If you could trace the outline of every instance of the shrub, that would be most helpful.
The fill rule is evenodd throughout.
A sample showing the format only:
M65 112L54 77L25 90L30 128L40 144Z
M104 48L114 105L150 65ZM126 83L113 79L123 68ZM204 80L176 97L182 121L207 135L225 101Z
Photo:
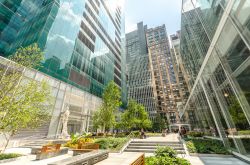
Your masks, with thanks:
M241 135L250 135L250 130L241 130L243 131L238 131L238 134Z
M22 156L21 154L10 153L6 154L8 153L0 153L0 160L8 159L15 158Z
M187 133L188 136L193 137L203 137L204 135L204 133L202 132L191 131Z
M189 152L194 153L207 153L224 154L229 154L228 150L225 148L222 142L218 140L208 139L189 139L189 141L187 143L187 147L189 151Z
M156 157L166 157L167 156L172 158L177 156L177 154L175 150L170 147L166 146L168 147L158 147L156 151L155 152Z
M106 149L114 151L119 151L128 141L128 139L126 138L118 138L109 137L105 138L100 138L95 140L95 144L96 143L100 145L100 149Z
M146 160L146 165L191 165L188 161L182 158L177 158L177 153L170 147L160 147L156 149L155 156L147 157Z
M135 137L139 137L140 136L140 132L138 131L132 131L133 136Z

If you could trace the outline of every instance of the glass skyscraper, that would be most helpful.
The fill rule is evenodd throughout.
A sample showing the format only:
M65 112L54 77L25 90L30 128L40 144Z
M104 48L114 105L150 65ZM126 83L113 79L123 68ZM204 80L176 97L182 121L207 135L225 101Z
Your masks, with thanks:
M122 94L122 100L125 104L127 100L126 69L125 40L123 7L120 1L116 0L0 0L0 55L6 58L20 47L25 47L34 43L38 44L45 54L45 59L42 63L42 67L38 69L40 72L35 71L27 74L27 76L39 81L44 78L49 79L50 84L53 88L52 93L56 100L52 113L52 117L48 131L51 136L60 133L60 114L64 109L65 104L69 104L71 113L68 125L70 132L78 132L89 129L85 126L86 120L100 104L100 98L106 85L112 80L121 88ZM88 121L88 125L92 125Z
M109 81L114 80L117 85L121 87L123 96L123 101L126 102L126 95L125 56L123 48L124 42L124 19L122 6L119 6L119 2L114 0L31 0L16 0L14 1L4 0L0 2L0 12L1 16L0 21L1 25L0 44L2 56L7 56L14 52L20 46L24 47L33 43L38 43L40 48L44 50L46 59L43 63L43 67L39 70L47 74L100 97L105 86Z
M181 32L181 40L180 49L183 63L188 75L188 83L192 88L188 99L185 106L182 110L181 115L185 112L189 112L189 119L194 129L198 129L204 131L220 140L237 155L249 160L250 154L250 88L249 84L250 80L250 0L183 0L182 9Z

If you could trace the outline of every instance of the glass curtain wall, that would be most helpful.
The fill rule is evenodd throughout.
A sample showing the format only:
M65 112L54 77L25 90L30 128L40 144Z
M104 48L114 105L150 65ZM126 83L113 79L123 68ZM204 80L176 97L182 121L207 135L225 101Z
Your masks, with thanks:
M181 55L191 83L193 86L190 96L184 109L188 112L194 112L196 122L191 122L194 128L202 130L206 132L212 136L219 137L228 148L243 155L250 157L250 65L250 1L244 0L214 0L210 1L206 0L183 0L181 39Z

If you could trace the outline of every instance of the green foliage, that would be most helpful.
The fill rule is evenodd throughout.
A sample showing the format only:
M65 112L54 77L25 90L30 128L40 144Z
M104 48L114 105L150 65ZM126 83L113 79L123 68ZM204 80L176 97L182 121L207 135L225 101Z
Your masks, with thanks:
M9 59L25 67L32 68L36 68L40 66L41 66L41 61L44 60L44 55L42 51L40 49L37 44L33 44L29 46L24 48L22 47L17 50L14 54L9 57Z
M204 135L204 133L203 132L189 131L187 134L188 136L193 137L203 137Z
M7 141L7 145L10 137L14 135L18 130L26 128L35 128L39 126L48 121L52 100L50 88L46 81L37 82L33 80L27 78L23 76L24 67L19 66L15 63L11 63L9 68L1 68L0 71L1 78L0 79L0 87L1 85L0 94L0 128L1 132L5 135ZM37 45L36 45L25 48L21 48L13 55L9 58L27 67L37 67L41 60L43 56Z
M250 130L242 130L237 132L239 133L237 134L242 135L250 135Z
M104 91L103 96L103 103L100 109L94 113L93 118L93 124L95 129L100 128L101 128L104 133L105 129L115 126L116 122L115 118L115 114L117 110L122 103L121 102L121 92L118 86L112 81L107 85L107 86Z
M189 152L194 153L211 153L218 154L229 154L228 150L225 148L222 142L218 140L206 139L189 139L186 144L187 144L187 149L188 147Z
M146 165L191 165L188 161L182 158L178 158L177 155L177 153L170 147L160 147L156 149L155 156L147 157L146 160Z
M95 140L95 143L98 143L100 145L100 149L106 149L114 151L118 151L121 150L122 147L128 142L128 138L117 138L109 137L107 138L99 138Z
M237 128L242 129L246 129L249 125L244 113L236 97L230 97L229 99L231 102L231 106L230 104L229 111L231 116Z
M21 154L9 153L1 153L0 156L0 160L8 159L15 158L22 156Z
M146 157L146 165L191 165L190 162L185 159L181 158L177 158L165 157L156 157L152 156L150 157Z
M167 128L167 124L168 126L167 121L167 120L159 114L157 114L156 118L152 125L152 130L160 132L164 129Z
M130 130L134 128L134 129L147 128L151 128L152 126L152 124L150 120L149 121L149 116L145 109L145 108L143 105L139 104L135 101L134 100L130 100L128 106L127 110L121 115L121 126L122 128Z
M177 154L175 150L170 147L166 146L167 147L158 147L156 151L155 152L156 157L166 157L167 156L172 158L177 156Z

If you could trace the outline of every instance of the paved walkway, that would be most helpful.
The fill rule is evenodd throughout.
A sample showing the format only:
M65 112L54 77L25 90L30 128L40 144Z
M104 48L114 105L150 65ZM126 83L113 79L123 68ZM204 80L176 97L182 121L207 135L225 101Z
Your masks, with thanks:
M233 158L223 157L206 157L190 156L185 156L184 158L190 161L192 165L249 165L249 164L242 161L236 158L232 157Z
M121 154L119 153L110 153L108 159L106 159L96 164L97 165L127 165L131 164L139 157L144 153L125 152Z
M35 155L31 155L29 154L31 150L32 149L24 148L12 148L5 151L8 153L18 153L23 154L28 156L23 157L17 161L14 162L4 163L0 165L45 165L47 164L55 161L64 159L72 156L72 152L69 152L69 154L64 155L51 158L39 161L35 161ZM192 165L248 165L248 164L236 158L232 157L201 157L195 156L179 155L177 156L182 157L190 161ZM97 165L128 165L131 163L143 153L135 153L125 152L121 154L119 153L111 153L109 154L109 158L103 161L96 164ZM149 137L145 139L137 139L135 140L144 141L153 141L174 142L178 142L178 135L176 134L169 134L165 137ZM154 154L150 153L146 153L145 156L151 156Z

